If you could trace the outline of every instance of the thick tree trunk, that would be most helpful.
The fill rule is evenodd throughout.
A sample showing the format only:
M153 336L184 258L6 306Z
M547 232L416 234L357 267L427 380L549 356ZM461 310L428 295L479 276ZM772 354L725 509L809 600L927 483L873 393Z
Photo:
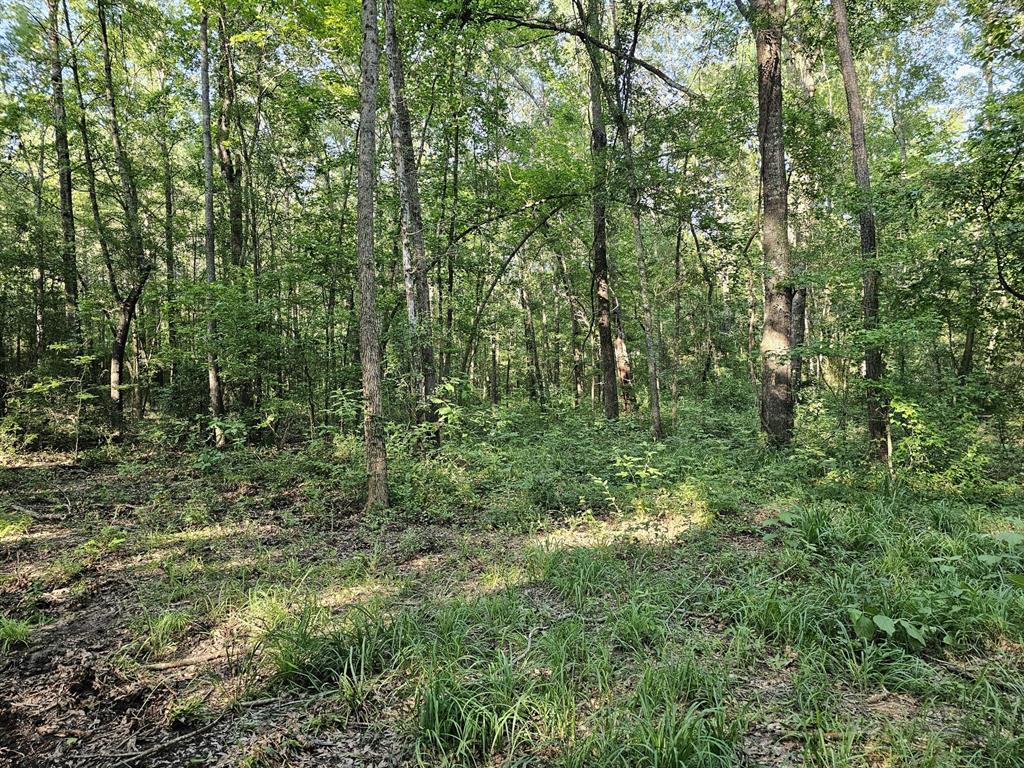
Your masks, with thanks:
M63 81L63 64L60 53L60 37L58 31L58 21L59 9L57 0L48 0L48 28L53 112L58 174L62 239L61 258L64 288L65 315L68 328L77 345L80 341L80 331L78 317L78 279L75 226L73 208L71 166Z
M214 223L213 186L213 161L209 72L208 15L205 11L201 18L200 29L201 84L203 148L204 198L205 247L206 281L212 288L216 283L216 264ZM217 322L210 307L207 322L207 354L210 409L214 420L214 438L216 447L223 448L226 444L226 435L218 420L224 415L224 400L217 353ZM215 301L212 295L210 301Z
M362 374L364 431L368 479L367 509L386 508L389 504L388 471L382 408L380 342L379 320L377 315L374 246L374 215L376 110L379 58L377 0L362 0L361 18L362 28L362 48L360 64L360 117L358 129L357 230L358 253L357 264L359 295L359 331Z
M845 0L831 0L836 24L837 44L849 115L854 173L856 182L862 198L859 216L861 253L863 261L863 316L865 330L869 333L877 329L879 322L879 288L880 276L875 260L877 248L876 225L870 197L871 189L863 111L850 40ZM887 415L880 384L884 370L881 348L872 340L865 351L864 374L867 384L867 418L869 435L875 454L883 461L888 460L888 444L886 432Z
M419 407L420 416L431 420L435 418L431 402L436 383L435 361L432 340L431 317L428 265L425 251L423 218L420 200L416 160L413 148L410 117L404 94L404 74L396 28L394 0L385 0L386 53L388 64L389 98L392 121L392 137L402 210L403 248L403 261L406 283L407 310L417 371Z
M612 327L610 282L607 253L607 137L603 113L601 85L597 50L589 44L591 64L589 91L591 122L591 145L593 180L592 203L593 232L592 255L601 368L601 393L606 419L616 419L619 414L616 358ZM600 4L598 0L589 0L587 25L590 36L596 39L600 38Z
M788 444L792 438L794 423L794 402L790 370L792 288L786 284L790 274L788 232L788 197L783 134L782 95L782 24L785 17L785 0L756 0L754 20L758 70L759 136L763 197L762 246L765 262L764 295L764 317L760 351L762 364L760 410L762 427L770 443L777 446Z

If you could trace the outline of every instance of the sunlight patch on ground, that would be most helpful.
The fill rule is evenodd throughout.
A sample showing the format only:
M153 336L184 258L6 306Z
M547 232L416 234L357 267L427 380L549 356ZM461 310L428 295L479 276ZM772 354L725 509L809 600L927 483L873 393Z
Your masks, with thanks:
M575 548L605 546L619 542L659 545L670 544L686 533L705 528L713 521L713 514L700 490L685 482L671 489L658 490L645 504L639 504L601 520L585 513L569 520L565 526L553 532L536 537L532 543L547 547Z

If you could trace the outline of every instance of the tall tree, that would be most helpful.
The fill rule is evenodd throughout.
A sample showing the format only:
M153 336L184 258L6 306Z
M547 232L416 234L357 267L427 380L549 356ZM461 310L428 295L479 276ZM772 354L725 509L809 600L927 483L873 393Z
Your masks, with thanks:
M58 17L60 12L57 0L48 0L48 28L53 115L58 172L62 240L61 259L64 288L65 314L68 328L76 342L80 340L80 329L78 325L78 277L75 226L73 207L71 163L68 139L66 110L63 81L63 61L61 57Z
M388 469L382 407L382 376L379 319L377 314L374 242L374 203L376 160L375 131L379 60L378 15L376 0L362 0L361 12L362 34L362 50L360 60L360 116L358 128L357 219L357 278L359 293L359 332L363 402L363 418L368 480L367 509L386 508L389 504Z
M591 128L591 150L593 181L592 198L592 222L593 226L592 265L595 290L601 373L601 393L605 416L614 420L619 414L617 387L617 372L612 328L611 295L607 250L607 136L603 111L601 78L597 45L588 40L586 44L590 61L589 90ZM600 39L600 4L598 0L589 0L585 19L589 37L594 40Z
M849 116L854 177L861 196L859 213L860 247L863 264L863 287L862 300L864 328L869 334L878 328L879 320L879 271L876 263L877 239L874 210L871 200L871 186L862 103L852 50L845 0L832 0L836 29L837 45ZM867 384L867 419L869 435L875 454L882 460L887 460L889 450L886 433L886 416L880 384L883 373L882 350L875 339L869 339L864 358L864 374Z
M236 267L242 265L244 245L241 166L236 142L232 140L231 129L236 108L236 75L229 40L230 36L223 8L219 16L219 41L218 84L220 99L216 137L220 169L227 191L228 203L229 249L231 264Z
M123 403L120 392L125 352L137 306L153 266L145 251L140 220L138 191L127 154L122 142L118 108L113 79L111 49L109 41L105 0L98 0L97 7L103 62L103 76L109 116L109 129L121 190L121 203L125 215L128 238L128 252L134 267L134 278L126 294L119 291L110 267L111 286L119 305L119 309L112 344L110 370L110 391L115 427L120 431L123 417Z
M642 194L637 172L628 113L632 88L633 64L629 59L629 51L635 49L642 18L643 7L642 2L635 10L634 33L630 42L622 33L617 14L614 18L614 42L617 55L612 56L614 79L614 89L608 101L612 105L615 124L623 158L635 254L638 271L643 329L648 366L651 431L653 439L658 440L663 436L660 402L660 390L658 356L654 315L652 306L650 280L645 249L642 221Z
M216 253L214 223L213 157L212 142L210 85L209 78L208 12L203 10L200 23L200 57L202 128L203 140L204 213L204 233L206 280L211 289L216 283ZM208 309L207 330L207 359L210 408L214 421L214 444L219 448L226 446L226 436L220 421L224 413L224 398L217 352L217 323L212 306ZM211 296L211 304L215 299Z
M754 0L752 22L754 28L758 71L758 98L759 110L758 133L761 166L762 206L761 240L765 264L764 285L764 314L761 344L761 381L760 412L762 428L771 444L784 445L791 441L794 424L794 403L790 369L792 288L787 282L790 275L788 232L788 188L783 134L782 27L786 11L785 0Z
M429 280L429 269L425 251L423 218L420 197L416 158L413 147L410 116L404 93L405 87L402 57L396 27L394 0L385 0L385 41L387 59L392 139L402 212L403 264L407 288L406 293L407 312L416 367L420 417L432 418L431 398L436 384L435 364L432 337Z

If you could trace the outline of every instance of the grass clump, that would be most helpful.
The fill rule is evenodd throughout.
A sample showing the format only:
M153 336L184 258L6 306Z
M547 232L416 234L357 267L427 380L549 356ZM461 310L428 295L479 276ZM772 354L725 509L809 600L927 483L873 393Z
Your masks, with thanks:
M6 653L16 646L27 647L32 630L31 625L24 621L0 614L0 652Z

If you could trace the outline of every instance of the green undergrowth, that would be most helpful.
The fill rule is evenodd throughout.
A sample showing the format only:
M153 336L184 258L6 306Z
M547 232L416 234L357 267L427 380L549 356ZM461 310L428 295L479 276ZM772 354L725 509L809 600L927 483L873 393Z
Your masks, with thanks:
M119 652L126 667L207 652L231 639L232 700L286 695L329 703L299 730L364 727L400 734L409 760L427 766L598 766L668 768L747 765L864 766L1024 766L1024 503L1017 452L976 435L973 451L988 450L983 471L966 478L939 465L958 460L948 441L927 468L897 464L891 473L864 460L863 444L818 413L807 412L800 442L784 454L762 448L750 410L710 399L678 403L672 434L653 444L640 418L627 417L614 424L572 409L466 408L447 420L440 450L393 434L390 447L393 505L387 512L361 513L362 457L357 438L335 433L291 450L244 448L169 456L164 452L95 451L82 463L115 478L81 493L80 541L70 548L53 545L51 568L39 570L37 592L62 583L83 584L114 559L134 562L131 640ZM167 717L181 720L203 696L191 690ZM5 528L12 540L32 526L17 512ZM20 648L32 638L12 623L7 645Z

